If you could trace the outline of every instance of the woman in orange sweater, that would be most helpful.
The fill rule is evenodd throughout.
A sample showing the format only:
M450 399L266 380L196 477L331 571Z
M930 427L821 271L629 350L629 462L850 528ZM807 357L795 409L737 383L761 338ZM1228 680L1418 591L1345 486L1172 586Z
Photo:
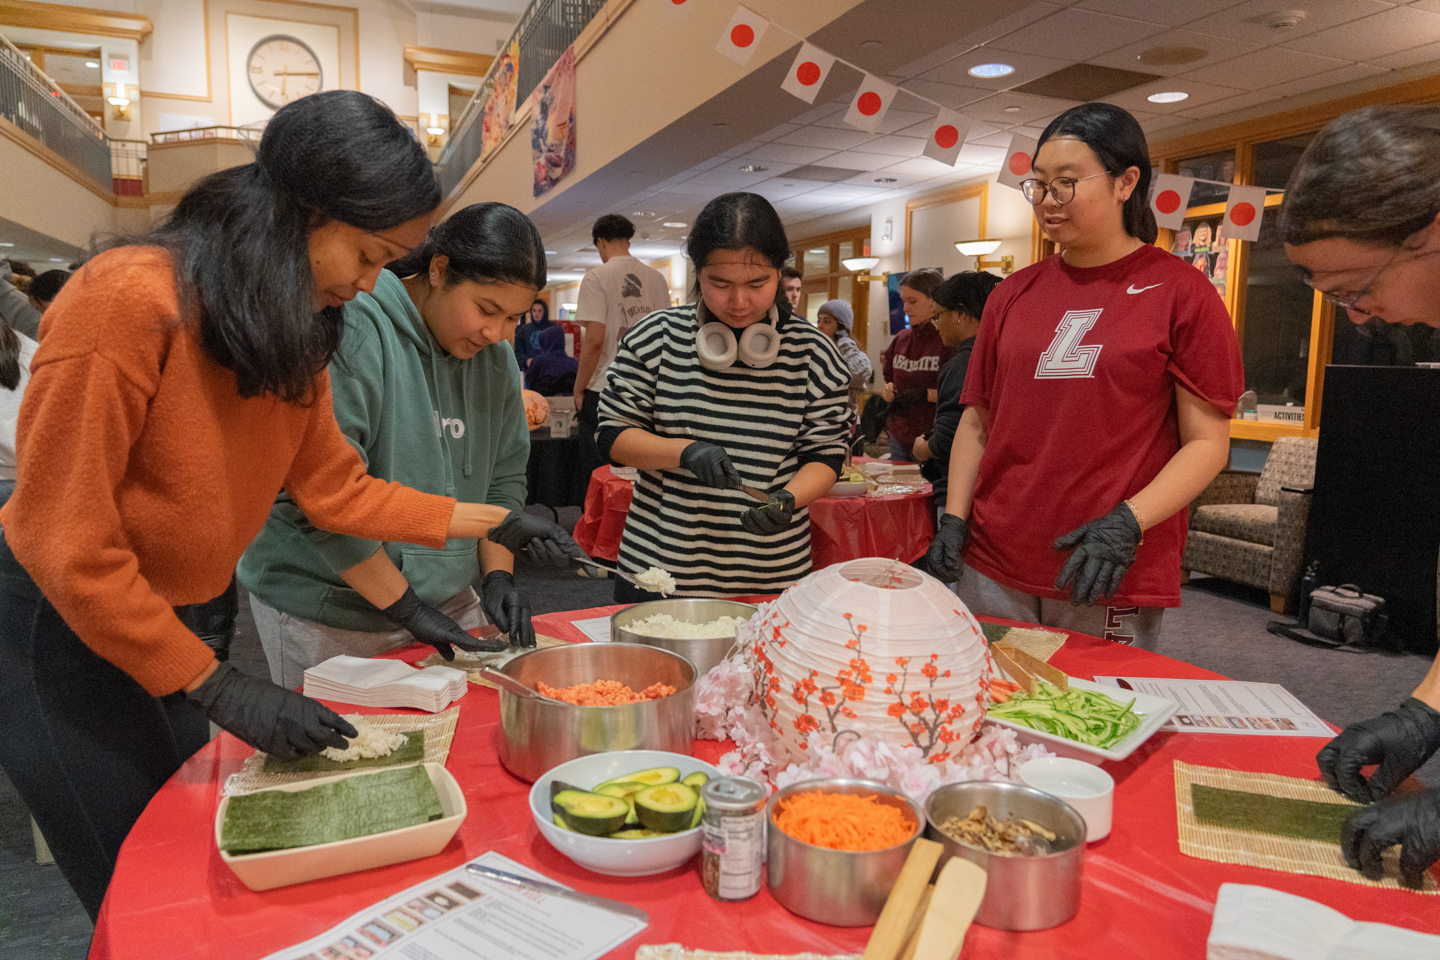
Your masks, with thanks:
M373 286L381 267L421 244L441 194L423 149L382 103L354 91L316 93L278 111L262 137L256 161L197 182L151 238L102 253L76 274L50 309L19 419L18 487L0 514L0 761L35 816L63 872L92 917L97 914L122 841L152 795L207 738L207 718L267 753L292 758L343 744L354 728L319 703L216 661L209 648L181 624L172 608L220 595L283 487L317 527L352 536L441 547L448 538L480 538L557 559L583 555L560 527L516 511L429 494L371 478L334 421L326 367L341 335L341 304ZM429 642L473 642L463 631L410 596L384 611ZM364 563L341 575L365 576Z

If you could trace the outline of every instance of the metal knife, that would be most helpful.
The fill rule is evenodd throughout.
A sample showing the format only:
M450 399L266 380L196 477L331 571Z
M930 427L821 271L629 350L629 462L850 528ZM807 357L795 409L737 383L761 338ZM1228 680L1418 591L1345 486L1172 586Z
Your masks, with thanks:
M643 910L619 901L580 892L556 885L472 863L467 865L466 869L479 876L522 889L528 889L581 903L638 920L643 923L649 924L649 915Z

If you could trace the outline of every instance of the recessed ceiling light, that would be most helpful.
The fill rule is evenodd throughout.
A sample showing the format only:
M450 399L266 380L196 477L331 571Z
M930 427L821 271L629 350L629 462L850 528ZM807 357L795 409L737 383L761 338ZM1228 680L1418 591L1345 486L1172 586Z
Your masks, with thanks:
M884 44L878 40L868 40L862 42L860 45L862 49L871 52L881 49Z
M983 63L970 68L968 72L971 76L982 78L995 78L1007 76L1013 73L1015 69L1012 65L1001 63Z
M87 61L85 65L87 68L96 69L100 66L98 62L92 61Z
M875 178L873 182L880 183L896 183L898 178L890 177L878 177L880 178Z
M1140 62L1148 65L1171 66L1196 62L1203 59L1209 55L1209 51L1205 49L1191 46L1157 46L1144 51L1135 58Z
M58 258L52 257L49 258L50 262L56 262L60 263L67 262L62 258Z
M718 129L727 129L730 125L725 122L715 122L712 126Z
M1003 108L1003 112L1008 113L1019 113L1022 108L1016 105L1014 105Z
M633 215L637 217L646 218L652 218L656 216L655 212L639 211L635 211Z
M558 255L558 251L550 250L545 250L544 253L548 256Z
M1161 104L1165 104L1179 102L1188 99L1189 93L1178 91L1154 93L1146 98L1150 102Z
M688 222L673 221L671 222L664 222L662 225L669 228L684 228L688 226Z
M752 173L764 172L768 170L768 167L762 165L748 164L739 168L741 172Z

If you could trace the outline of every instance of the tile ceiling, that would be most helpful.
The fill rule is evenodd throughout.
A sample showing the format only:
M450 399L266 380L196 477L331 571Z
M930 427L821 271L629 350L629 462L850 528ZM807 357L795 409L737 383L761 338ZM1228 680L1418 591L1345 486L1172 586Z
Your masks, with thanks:
M856 71L837 64L813 109L613 205L638 224L634 253L646 259L674 255L687 229L663 227L663 222L690 222L707 200L724 191L751 190L770 198L788 226L996 171L1013 132L1035 137L1051 119L1075 102L1013 92L1013 88L1079 61L1158 74L1161 79L1106 98L1132 112L1152 138L1164 129L1272 102L1284 110L1282 99L1440 59L1440 0L1077 0L1020 1L1014 14L952 40L925 57L889 71L887 80L971 118L972 124L956 167L920 156L935 116L932 104L901 94L876 135L846 127L843 117L861 77ZM589 219L546 232L556 279L563 282L600 261L589 245ZM1183 65L1153 66L1136 60L1146 49L1184 46L1206 50L1205 57ZM1010 75L989 81L967 73L976 64L999 61L1016 68ZM840 179L807 179L789 174L809 166L850 171ZM882 45L904 45L906 32L919 26L899 19L889 36L873 37ZM1189 99L1173 104L1153 104L1145 98L1161 91L1185 91ZM1285 30L1266 25L1279 13L1299 10L1305 15ZM945 30L944 24L928 22L923 29Z

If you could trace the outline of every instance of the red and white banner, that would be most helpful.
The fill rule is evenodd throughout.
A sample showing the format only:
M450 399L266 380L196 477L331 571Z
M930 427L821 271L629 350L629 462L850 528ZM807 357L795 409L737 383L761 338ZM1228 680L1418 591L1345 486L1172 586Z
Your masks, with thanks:
M970 123L968 119L953 111L942 108L936 121L923 152L925 156L953 166L956 162L965 142Z
M768 20L743 6L738 7L729 24L716 44L716 50L743 66L747 65L757 48L769 24Z
M1180 229L1184 221L1194 183L1192 178L1171 174L1157 174L1150 205L1158 225L1163 228L1174 230Z
M1222 228L1224 238L1253 241L1258 240L1263 213L1266 191L1263 187L1245 186L1231 186Z
M800 51L792 65L786 79L782 84L783 89L807 103L813 104L819 91L835 62L834 57L808 43L803 43Z
M702 0L653 0L666 14L674 19L684 19L688 17L691 10L699 6Z
M1032 177L1031 167L1037 147L1036 141L1019 134L1014 134L999 171L998 183L1018 189L1021 182Z
M872 133L877 132L898 91L896 87L883 81L873 75L866 74L860 88L852 102L844 119L847 124L861 130Z

